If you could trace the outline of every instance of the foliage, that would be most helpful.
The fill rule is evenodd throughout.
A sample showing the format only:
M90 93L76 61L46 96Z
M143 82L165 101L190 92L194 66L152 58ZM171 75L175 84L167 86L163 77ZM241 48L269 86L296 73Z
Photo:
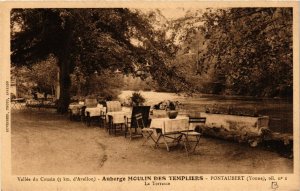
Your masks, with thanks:
M204 14L206 21L203 28L207 41L207 47L208 51L204 57L204 64L210 64L211 60L215 59L214 66L216 70L215 75L224 75L224 82L226 87L237 94L267 96L291 96L292 92L292 18L292 8L250 8L246 9L240 9L218 10Z
M83 90L82 94L97 93L109 90L104 86L100 91L93 87L101 87L103 78L91 80L94 76L95 71L99 74L106 70L112 71L119 70L124 74L129 74L156 81L158 88L175 92L196 92L219 93L259 96L292 96L293 79L292 54L292 8L235 8L196 10L187 12L186 16L173 21L166 21L158 9L147 13L132 9L108 9L12 9L11 14L11 58L13 66L28 66L41 61L45 61L51 54L55 58L60 74L60 101L58 107L60 112L66 112L70 97L70 92L74 95ZM107 96L117 92L105 92ZM100 83L92 85L96 81ZM142 71L142 75L137 74Z
M31 97L31 92L33 89L35 85L36 84L31 83L30 80L30 75L31 73L29 68L27 67L12 67L11 70L11 77L12 79L16 79L16 88L18 93L18 97L23 97L28 98L26 97Z
M139 77L135 77L131 75L128 75L123 77L124 84L122 88L122 90L126 90L141 91L147 91L156 90L158 89L158 85L157 85L156 81L153 80L151 76L148 77L144 79L142 79Z
M178 101L164 100L166 101L163 101L159 103L154 105L154 109L167 110L176 110L177 107L178 109L181 105L182 104Z
M60 101L58 106L59 112L65 112L69 103L71 82L69 74L74 70L75 66L79 66L84 75L88 75L103 69L109 69L113 71L119 68L124 74L134 73L140 69L152 75L153 79L160 82L160 86L167 87L178 91L180 88L179 83L183 86L188 86L185 81L178 72L174 72L172 68L167 65L169 58L173 56L175 52L172 42L166 39L165 31L154 29L149 16L144 14L137 10L121 9L13 9L11 13L11 44L12 50L11 59L13 65L28 65L40 60L44 60L49 54L53 54L57 58L60 74ZM149 64L149 68L144 67Z
M47 60L39 62L31 66L31 72L29 77L31 82L35 83L37 88L38 92L44 93L44 95L50 94L53 95L55 94L55 88L57 84L58 80L57 77L58 69L55 63L56 62L55 58L51 57L47 59Z
M196 91L211 93L223 93L239 95L264 96L272 97L277 96L291 97L293 84L292 62L292 28L293 16L291 8L230 8L226 9L211 9L191 11L187 13L185 17L176 20L172 22L174 39L179 39L181 47L178 52L175 67L178 70L186 70L185 77Z
M71 96L76 96L74 95L81 97L91 96L96 97L100 100L109 100L116 99L119 94L123 84L122 76L121 75L117 75L109 70L102 70L101 73L96 73L89 75L84 75L80 69L79 67L76 67L71 75L72 86L71 87Z
M130 98L129 97L130 101L131 104L129 105L136 106L143 105L143 104L146 100L143 95L139 92L133 92L131 97Z
M10 99L14 99L17 98L15 94L13 93L10 94Z
M35 63L33 65L26 67L28 66L18 67L13 67L11 73L13 77L17 79L17 84L16 84L18 92L22 97L29 97L33 92L37 92L42 93L47 97L48 94L54 95L55 93L55 87L57 84L57 74L58 70L55 64L55 58L51 57L50 56L47 60Z

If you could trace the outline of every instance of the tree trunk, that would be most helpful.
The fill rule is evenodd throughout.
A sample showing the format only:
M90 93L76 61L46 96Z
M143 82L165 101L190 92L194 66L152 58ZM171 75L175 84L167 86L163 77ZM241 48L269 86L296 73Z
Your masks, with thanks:
M70 93L71 81L70 76L72 64L71 61L71 41L73 37L72 34L72 26L71 22L72 22L68 16L67 16L63 19L65 19L65 24L64 28L65 30L64 37L65 41L61 44L60 51L57 53L59 69L59 75L60 93L57 108L57 112L62 114L67 112L70 100Z
M68 107L70 100L70 88L71 84L70 77L70 60L68 59L61 59L60 61L59 74L60 92L57 108L57 112L62 114L67 112L68 111Z

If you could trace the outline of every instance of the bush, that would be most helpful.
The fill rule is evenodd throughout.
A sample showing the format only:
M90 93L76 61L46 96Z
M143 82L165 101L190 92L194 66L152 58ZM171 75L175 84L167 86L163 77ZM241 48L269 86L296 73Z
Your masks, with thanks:
M13 93L11 93L11 97L10 95L11 99L15 99L16 97L17 96Z
M136 106L143 105L143 104L146 100L143 95L142 96L140 92L133 92L131 97L129 98L130 100L130 102L132 106Z

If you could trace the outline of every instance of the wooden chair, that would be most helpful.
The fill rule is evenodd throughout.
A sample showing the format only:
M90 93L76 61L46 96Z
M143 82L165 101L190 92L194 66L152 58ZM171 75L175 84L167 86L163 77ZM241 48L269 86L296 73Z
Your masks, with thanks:
M201 135L200 131L201 131L200 125L201 125L205 124L206 120L207 119L203 117L195 118L191 118L190 116L189 120L190 126L191 131L182 132L182 138L187 155L194 153L196 149L199 144ZM194 145L192 146L191 144L193 143Z
M141 132L142 133L137 135L142 135L145 139L143 143L141 144L143 145L151 139L155 144L157 142L153 139L152 135L154 132L154 130L149 128L145 126L145 122L144 122L142 113L139 113L134 116L134 117L137 127L138 130L139 128ZM131 133L130 136L130 141L134 136L133 137ZM154 148L152 144L151 146L153 148ZM126 138L126 135L125 136Z
M141 130L149 125L149 120L150 106L134 106L132 110L132 113L131 118L127 118L126 120L126 124L125 137L126 138L128 132L129 132L130 138L130 140L135 137L141 137L143 136Z
M151 140L152 140L155 146L151 145L149 145L153 148L157 146L156 144L157 144L155 139L152 137L155 130L148 127L145 127L141 129L142 135L144 138L144 142L143 140L142 146L143 146ZM140 118L139 116L136 117L137 119L138 122Z

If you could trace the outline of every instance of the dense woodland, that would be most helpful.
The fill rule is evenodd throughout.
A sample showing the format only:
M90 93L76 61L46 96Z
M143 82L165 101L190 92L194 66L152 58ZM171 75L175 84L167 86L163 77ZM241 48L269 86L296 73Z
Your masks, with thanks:
M39 91L51 94L56 83L60 84L59 112L65 112L72 96L80 96L97 95L101 97L116 96L121 89L135 87L140 89L192 93L206 93L271 97L284 97L291 98L293 90L293 10L289 8L229 8L227 9L190 9L186 10L185 16L175 19L167 19L160 10L110 9L12 9L11 14L11 48L12 74L25 82L19 84L35 84L29 87L38 87ZM124 75L137 79L129 81ZM61 74L57 80L57 70Z

